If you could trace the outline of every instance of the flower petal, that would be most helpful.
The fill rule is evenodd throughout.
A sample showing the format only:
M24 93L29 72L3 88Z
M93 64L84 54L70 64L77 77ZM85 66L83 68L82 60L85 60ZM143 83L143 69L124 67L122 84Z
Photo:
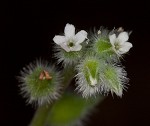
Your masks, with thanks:
M65 43L61 44L60 43L61 48L63 48L66 52L70 52L71 51L67 44Z
M129 42L125 42L122 46L118 51L119 51L119 54L123 54L129 51L132 46L133 48L133 45Z
M80 51L82 47L80 44L78 44L70 48L71 51Z
M118 39L120 44L122 44L128 40L129 38L129 36L127 32L122 32L118 35L117 39Z
M65 35L67 38L71 38L74 37L75 33L75 29L74 25L70 24L66 24L64 31Z
M114 44L116 40L116 34L112 34L114 35L109 35L109 39L111 44L114 46Z
M66 40L65 36L56 35L53 39L54 42L59 45L65 42Z
M91 86L95 86L97 83L97 79L92 77L93 76L90 76Z
M82 30L75 35L75 40L77 44L79 44L83 42L87 37L87 32L83 30Z

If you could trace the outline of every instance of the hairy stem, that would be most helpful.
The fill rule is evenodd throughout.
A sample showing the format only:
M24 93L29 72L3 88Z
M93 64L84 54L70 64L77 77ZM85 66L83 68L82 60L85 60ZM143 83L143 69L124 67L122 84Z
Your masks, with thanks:
M33 118L29 126L44 126L45 125L45 121L47 116L49 112L49 110L51 107L51 105L47 106L45 105L43 105L39 107L38 108L35 113Z

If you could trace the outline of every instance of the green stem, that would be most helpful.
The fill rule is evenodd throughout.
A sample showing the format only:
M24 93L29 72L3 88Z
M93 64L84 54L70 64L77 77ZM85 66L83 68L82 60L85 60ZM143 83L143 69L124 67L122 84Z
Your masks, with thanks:
M29 126L44 126L45 125L45 121L47 116L49 112L49 110L51 107L51 105L47 106L48 105L43 105L39 107L36 111L34 115L34 117L31 122Z
M72 80L75 75L75 71L74 71L73 67L69 67L67 68L63 71L63 75L64 79L62 85L63 83L64 89L64 90L68 87Z
M46 120L49 113L52 107L55 102L53 102L53 103L49 105L45 104L41 106L37 109L31 122L29 126L45 126L46 124ZM64 79L62 83L64 88L63 87L63 92L61 93L63 93L70 83L75 74L75 72L73 68L74 67L69 67L65 69L64 68L63 75Z

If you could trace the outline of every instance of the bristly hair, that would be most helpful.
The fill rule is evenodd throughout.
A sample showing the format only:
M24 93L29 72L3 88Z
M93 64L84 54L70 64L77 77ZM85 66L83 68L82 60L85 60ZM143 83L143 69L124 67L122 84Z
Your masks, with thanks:
M49 104L60 97L60 92L62 87L60 84L62 83L60 83L62 79L61 74L59 71L57 71L55 67L47 62L48 61L36 60L35 62L31 63L27 66L23 68L24 69L20 72L20 76L18 77L17 77L19 81L21 84L19 85L21 92L21 93L23 96L23 97L27 98L27 103L36 105ZM39 78L40 72L44 70L50 73L52 77L52 80L40 80Z
M77 65L76 69L78 73L77 72L76 78L76 82L77 86L76 90L80 93L81 93L84 98L89 98L87 97L95 96L100 93L102 93L101 90L103 88L101 88L103 81L102 82L100 75L101 77L101 73L100 73L102 69L100 68L103 68L104 63L101 59L100 61L97 56L92 54L91 54L81 61L79 65ZM85 77L84 70L83 70L85 62L89 60L96 60L99 65L98 65L99 67L97 68L98 74L99 77L97 79L98 83L94 86L90 85L87 81Z
M58 64L62 63L63 67L67 67L68 65L71 66L76 65L82 56L83 52L81 48L81 51L79 51L67 52L60 47L60 46L55 44L54 47L53 51L54 53L53 57L57 59L57 64Z

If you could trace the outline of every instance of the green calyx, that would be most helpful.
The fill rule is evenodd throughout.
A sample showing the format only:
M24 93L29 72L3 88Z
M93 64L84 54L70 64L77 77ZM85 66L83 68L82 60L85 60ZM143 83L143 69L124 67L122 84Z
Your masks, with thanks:
M63 50L64 56L66 58L72 60L70 59L75 59L80 58L81 54L80 56L81 52L79 51L73 51L67 52Z
M81 58L83 54L83 53L82 49L81 51L73 51L67 52L64 50L60 48L59 48L57 52L56 51L55 56L58 60L58 63L62 62L65 68L66 67L69 65L69 66L76 65Z
M88 59L84 61L83 67L83 71L85 78L89 85L94 86L97 84L99 79L98 80L99 76L99 66L100 68L99 64L99 60L95 59L96 60L92 59Z
M97 40L94 44L94 48L96 52L97 53L101 55L107 54L108 55L112 55L113 54L111 42L110 44L109 39L104 38L100 38L98 39Z
M114 92L117 94L115 95L122 96L123 86L121 80L121 78L119 78L119 74L120 74L122 73L118 73L117 68L113 67L115 66L108 65L104 71L104 75L107 82L108 83L106 83L108 88L110 88L108 89L112 91L110 92Z

